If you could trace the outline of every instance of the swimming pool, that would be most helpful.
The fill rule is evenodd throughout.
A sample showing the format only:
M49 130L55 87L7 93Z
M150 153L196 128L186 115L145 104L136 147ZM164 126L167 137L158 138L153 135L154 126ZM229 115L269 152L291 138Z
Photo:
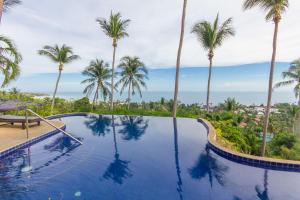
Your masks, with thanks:
M300 173L269 170L242 165L225 159L217 155L207 147L206 129L202 124L192 119L177 119L157 117L105 116L92 115L88 116L75 116L61 118L66 123L67 131L82 139L84 145L80 145L60 133L43 141L24 149L19 150L13 154L0 160L0 200L7 200L48 200L79 199L92 200L96 199L115 200L167 200L186 199L190 200L207 199L227 200L252 199L261 199L266 200L270 199L287 200L300 199Z

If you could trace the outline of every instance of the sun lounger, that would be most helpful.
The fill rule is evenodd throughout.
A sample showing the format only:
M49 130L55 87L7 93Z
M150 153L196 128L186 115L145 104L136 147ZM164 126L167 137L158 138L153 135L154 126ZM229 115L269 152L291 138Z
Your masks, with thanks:
M26 118L23 116L6 115L0 115L0 122L3 122L8 123L14 125L14 123L21 123L22 125L22 129L25 129L26 128L25 124L26 126ZM42 120L38 119L40 118L34 117L29 116L28 118L28 122L29 124L36 123L37 123L38 127L40 125L40 121Z

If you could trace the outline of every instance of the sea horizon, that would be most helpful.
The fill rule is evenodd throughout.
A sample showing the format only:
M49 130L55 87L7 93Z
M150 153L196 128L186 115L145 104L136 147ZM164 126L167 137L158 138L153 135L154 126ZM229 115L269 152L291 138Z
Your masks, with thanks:
M240 103L244 105L259 105L263 104L266 105L267 99L267 92L257 91L211 91L211 103L214 105L224 102L228 98L234 98ZM132 102L140 103L144 101L145 102L151 102L160 101L162 97L168 100L173 99L173 91L144 91L142 94L142 98L137 94L132 97ZM205 104L206 98L206 91L183 91L179 93L179 102L186 104ZM273 104L282 103L297 103L294 95L292 92L282 91L275 91L273 94ZM81 92L58 92L57 97L69 100L77 100L86 96ZM122 95L116 93L115 96L116 100L123 101L127 100L127 92ZM47 94L51 97L53 92L42 92L40 93ZM98 100L102 101L102 97ZM92 99L92 96L89 98Z

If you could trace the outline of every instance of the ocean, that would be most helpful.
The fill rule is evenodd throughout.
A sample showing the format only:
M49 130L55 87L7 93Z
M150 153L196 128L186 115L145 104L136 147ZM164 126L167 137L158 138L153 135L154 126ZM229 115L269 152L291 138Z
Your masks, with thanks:
M267 92L211 92L211 102L215 105L223 102L229 97L234 98L240 103L245 105L249 105L256 104L254 105L266 104L267 98ZM140 102L144 101L146 102L155 101L159 101L163 97L166 99L173 99L173 92L163 92L145 91L141 99L138 94L132 97L132 102ZM179 101L186 104L191 104L195 103L204 104L206 100L206 92L179 92ZM296 103L296 98L292 92L273 92L273 103ZM69 99L77 99L81 98L85 96L83 93L77 92L60 92L57 96L62 98ZM128 97L125 95L121 96L117 93L115 99L123 101Z

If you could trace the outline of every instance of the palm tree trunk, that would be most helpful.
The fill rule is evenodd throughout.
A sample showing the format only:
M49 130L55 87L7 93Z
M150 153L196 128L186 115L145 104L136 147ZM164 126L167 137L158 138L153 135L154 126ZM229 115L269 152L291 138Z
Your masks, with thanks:
M51 108L51 113L52 115L53 111L55 103L55 99L58 87L59 82L61 77L62 70L59 70L59 74L57 80L55 88L53 95L52 103Z
M113 45L113 54L112 69L111 85L111 92L110 107L111 111L113 110L114 94L114 81L115 61L116 49L117 45L114 40Z
M186 14L187 0L184 0L182 16L181 27L181 31L179 45L177 56L176 71L175 88L174 95L173 108L173 112L172 114L174 118L176 117L177 113L177 100L178 96L179 82L179 72L180 68L181 54L183 43L184 34L185 28L185 20Z
M92 108L94 111L96 101L98 96L99 85L98 83L97 88L95 92L95 94L93 100Z
M266 138L268 129L270 112L271 106L272 97L273 85L273 77L275 68L275 64L277 47L277 40L279 24L279 21L275 21L275 26L273 40L273 50L271 64L269 79L268 98L267 106L266 108L264 125L263 132L263 139L262 150L261 154L264 158L265 155L266 145Z
M211 83L212 67L212 58L210 55L209 60L210 63L209 68L209 74L207 88L207 97L206 101L207 111L208 113L210 110L210 93Z
M0 0L0 24L2 20L2 18L4 7L4 0Z
M131 95L131 84L129 84L128 95L128 109L130 109Z

